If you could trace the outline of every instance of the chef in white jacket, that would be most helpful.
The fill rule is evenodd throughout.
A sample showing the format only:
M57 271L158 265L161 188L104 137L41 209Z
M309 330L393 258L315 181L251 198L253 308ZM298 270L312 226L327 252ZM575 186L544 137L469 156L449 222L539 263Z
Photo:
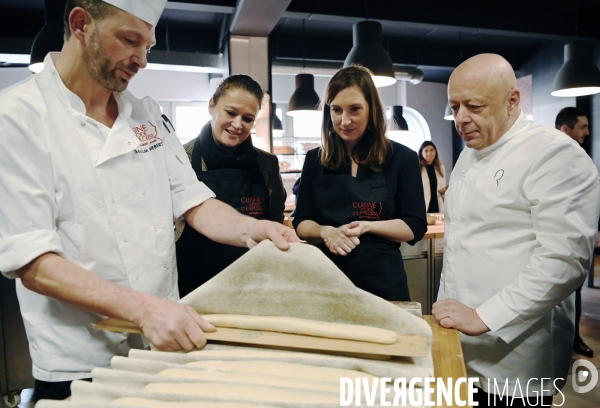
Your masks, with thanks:
M453 71L448 86L448 95L457 130L467 145L454 167L446 199L444 264L438 300L433 307L433 314L440 325L460 330L468 375L479 377L482 390L476 400L483 403L514 404L548 405L566 379L570 362L574 331L574 290L582 283L589 268L596 231L594 227L599 214L600 190L597 170L590 159L574 140L556 130L528 120L519 108L520 95L513 70L505 58L492 54L481 54L466 61ZM529 400L506 398L528 396ZM538 401L537 395L544 395L544 401ZM559 396L555 402L560 405L563 401Z
M17 292L29 342L36 384L35 398L62 399L69 395L70 381L89 377L93 367L108 366L113 355L126 355L134 340L123 334L92 330L92 325L106 316L135 322L151 342L163 350L191 349L205 345L204 331L214 330L193 309L173 302L178 299L173 223L183 216L192 227L213 240L239 246L251 246L263 239L271 239L282 249L297 238L290 228L244 216L215 199L212 191L199 182L169 120L161 114L159 105L150 98L139 99L125 89L137 71L146 66L146 53L155 44L154 28L167 0L134 1L126 0L68 0L66 14L66 39L61 55L47 55L43 71L0 94L0 136L3 148L0 166L0 270L6 277L17 279Z

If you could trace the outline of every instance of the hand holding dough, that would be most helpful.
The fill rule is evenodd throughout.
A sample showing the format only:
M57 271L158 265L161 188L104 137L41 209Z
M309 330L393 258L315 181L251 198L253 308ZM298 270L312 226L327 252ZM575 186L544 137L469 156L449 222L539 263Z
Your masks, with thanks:
M209 315L202 315L204 319L217 327L222 327L279 332L306 335L320 337L369 342L383 344L392 344L396 342L397 338L397 333L389 330L366 326L317 321L292 317L270 316L254 316L219 314L211 314Z

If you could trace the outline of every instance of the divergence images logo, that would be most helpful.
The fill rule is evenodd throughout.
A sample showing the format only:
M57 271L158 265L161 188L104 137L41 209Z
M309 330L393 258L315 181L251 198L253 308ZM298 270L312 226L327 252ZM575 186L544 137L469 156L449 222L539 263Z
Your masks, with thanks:
M595 366L589 361L582 359L578 359L573 363L572 385L575 392L580 393L586 393L592 390L596 385L598 381L598 372ZM584 367L584 369L577 371L578 367ZM589 381L587 385L582 385Z

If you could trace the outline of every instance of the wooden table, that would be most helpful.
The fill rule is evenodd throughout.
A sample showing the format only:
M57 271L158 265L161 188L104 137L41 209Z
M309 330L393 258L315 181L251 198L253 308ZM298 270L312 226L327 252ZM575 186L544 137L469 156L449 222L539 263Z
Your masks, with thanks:
M442 378L446 381L447 378L452 378L452 385L460 377L467 377L461 344L458 331L454 329L446 329L440 326L431 315L426 315L422 317L430 325L433 335L432 354L434 365L434 376L437 378ZM463 383L460 388L460 399L468 402L467 384ZM433 395L433 400L437 402L436 391ZM443 405L441 406L447 407L444 399L442 399ZM458 405L449 405L453 407ZM453 402L455 400L453 394Z

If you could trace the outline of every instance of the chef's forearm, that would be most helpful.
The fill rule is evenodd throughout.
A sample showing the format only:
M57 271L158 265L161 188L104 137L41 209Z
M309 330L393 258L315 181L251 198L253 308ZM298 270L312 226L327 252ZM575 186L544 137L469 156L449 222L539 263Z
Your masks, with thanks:
M197 231L214 241L240 247L247 247L248 238L250 238L253 226L258 221L253 218L243 215L230 206L216 199L210 199L205 201L200 205L189 210L183 215L187 223Z
M82 268L54 253L46 253L38 257L16 272L26 288L42 295L50 297L91 312L106 316L129 321L136 321L135 319L151 296L126 288L105 280Z

